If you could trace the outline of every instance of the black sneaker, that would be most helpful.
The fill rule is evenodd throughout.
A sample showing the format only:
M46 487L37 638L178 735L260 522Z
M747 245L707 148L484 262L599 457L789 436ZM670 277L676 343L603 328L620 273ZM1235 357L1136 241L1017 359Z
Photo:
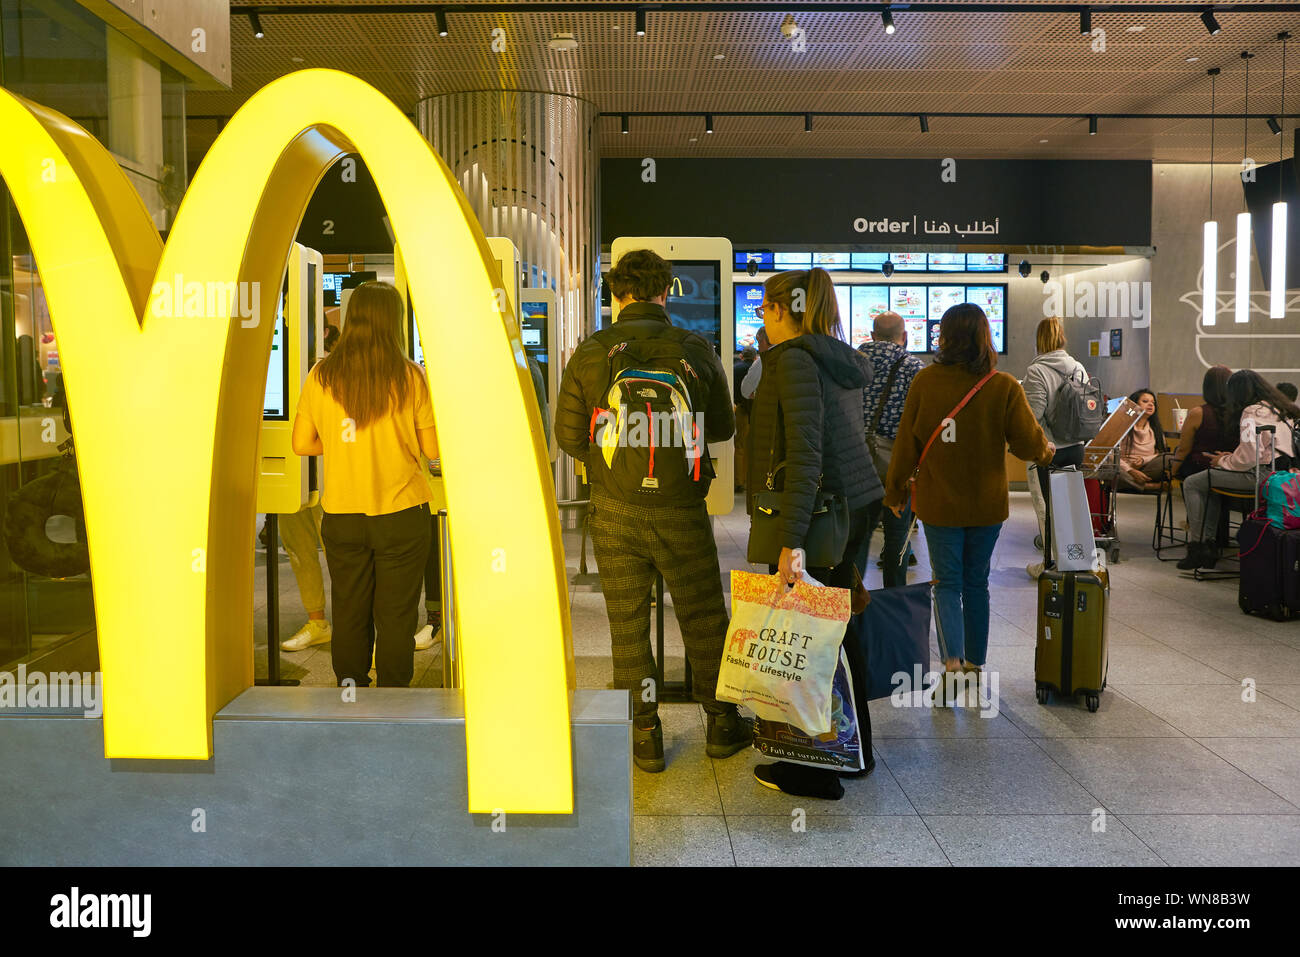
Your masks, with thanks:
M662 728L661 721L656 717L653 727L643 728L633 725L633 760L637 767L643 771L650 773L662 772L665 768Z
M753 720L742 718L734 708L720 714L707 713L706 753L709 758L726 758L752 745L753 741Z
M775 764L756 765L753 770L754 777L763 786L794 796L833 800L840 800L844 794L844 789L837 776L827 770L810 775L802 766L779 762Z

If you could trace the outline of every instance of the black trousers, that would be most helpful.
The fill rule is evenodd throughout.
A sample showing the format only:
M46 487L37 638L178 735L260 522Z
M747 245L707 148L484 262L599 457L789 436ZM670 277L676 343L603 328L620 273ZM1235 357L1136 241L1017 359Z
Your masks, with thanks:
M331 579L333 618L332 662L339 685L351 678L359 688L369 686L370 661L374 650L378 687L408 687L413 676L414 635L418 627L418 605L430 539L430 510L426 504L385 515L343 514L324 513L321 530Z
M878 500L854 512L851 519L849 540L841 563L832 568L811 568L806 570L807 574L824 585L845 588L854 588L854 561L879 520L883 500ZM859 641L856 631L847 627L843 647L849 663L856 706L864 766L871 761L872 733L867 698L870 686L867 651ZM784 766L782 774L784 781L795 783L801 791L806 790L815 793L823 787L831 787L830 780L839 776L836 770L778 761ZM857 574L865 574L859 568Z
M1079 467L1083 464L1086 445L1080 444L1057 450L1048 468L1037 468L1036 471L1045 503L1044 542L1044 567L1051 567L1055 564L1052 559L1052 517L1049 480L1051 468Z
M424 588L427 623L437 625L440 620L441 604L441 554L442 550L437 523L437 514L431 511L430 518L431 536L429 549L424 571Z

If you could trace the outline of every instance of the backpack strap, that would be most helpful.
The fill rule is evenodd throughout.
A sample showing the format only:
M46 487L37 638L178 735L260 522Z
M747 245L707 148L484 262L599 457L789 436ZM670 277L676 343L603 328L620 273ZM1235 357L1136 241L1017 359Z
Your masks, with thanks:
M878 399L872 420L867 430L867 434L870 438L875 436L886 404L893 387L899 367L906 356L905 351L892 365L885 383Z

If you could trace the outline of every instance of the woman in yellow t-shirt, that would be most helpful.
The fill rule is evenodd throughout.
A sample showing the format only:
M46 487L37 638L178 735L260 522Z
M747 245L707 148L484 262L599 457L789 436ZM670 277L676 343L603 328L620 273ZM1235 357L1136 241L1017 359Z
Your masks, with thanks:
M322 455L324 465L322 538L331 579L333 611L333 665L340 687L350 678L359 687L367 687L373 648L379 686L408 687L413 675L414 636L418 625L418 606L430 536L430 488L424 477L425 459L437 459L438 451L431 403L424 371L405 357L400 327L403 300L391 284L371 281L358 287L350 298L343 332L330 354L313 369L302 391L293 430L293 449L297 455Z

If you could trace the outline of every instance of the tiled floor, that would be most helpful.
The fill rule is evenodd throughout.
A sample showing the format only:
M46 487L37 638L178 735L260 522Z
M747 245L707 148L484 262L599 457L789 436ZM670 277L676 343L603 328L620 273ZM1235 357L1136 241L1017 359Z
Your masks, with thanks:
M1123 496L1120 503L1121 562L1111 567L1110 682L1096 714L1073 702L1036 703L1033 680L1035 590L1023 567L1034 558L1034 520L1026 493L1012 493L1012 515L998 542L991 579L993 606L989 668L999 671L998 713L892 707L887 700L870 703L877 770L865 780L846 781L843 801L796 799L763 788L752 778L753 751L719 761L705 757L703 713L694 705L662 705L668 770L658 775L634 772L634 860L639 865L868 864L927 865L1289 865L1300 859L1300 622L1281 624L1245 616L1237 609L1235 581L1196 583L1150 552L1153 499ZM570 599L580 686L610 686L609 637L602 596L588 586L575 586ZM743 558L748 519L740 510L715 522L723 571L749 568ZM333 684L328 644L283 658L285 675L310 684ZM287 635L302 622L293 576L282 559L281 619ZM417 653L416 685L436 686L442 673L436 649ZM670 613L666 641L670 680L683 667L680 634ZM578 568L579 536L565 533L570 579ZM258 661L265 661L265 609L259 605ZM914 580L928 573L923 536ZM879 587L879 570L871 568L867 585Z

